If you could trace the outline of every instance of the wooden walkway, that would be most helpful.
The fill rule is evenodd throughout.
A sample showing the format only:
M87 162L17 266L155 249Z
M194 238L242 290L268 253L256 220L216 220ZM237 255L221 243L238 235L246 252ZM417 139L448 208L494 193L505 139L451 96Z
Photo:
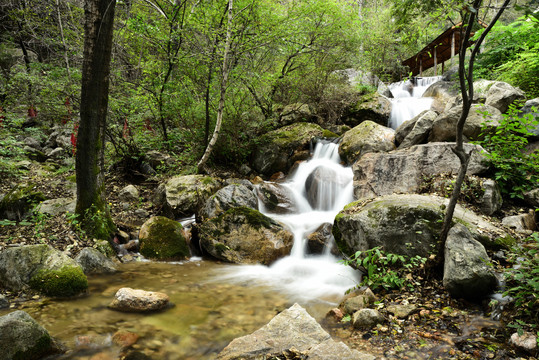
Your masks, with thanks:
M442 64L441 74L445 71L444 66L446 61L450 59L453 64L453 57L459 52L461 43L461 23L460 23L448 29L420 51L416 54L408 59L403 61L402 64L410 69L412 76L422 76L423 71L432 67L435 67L435 75L438 75L438 64ZM469 47L472 43L472 41L466 41L466 47ZM479 21L480 26L486 27L486 23ZM471 36L475 35L472 31Z

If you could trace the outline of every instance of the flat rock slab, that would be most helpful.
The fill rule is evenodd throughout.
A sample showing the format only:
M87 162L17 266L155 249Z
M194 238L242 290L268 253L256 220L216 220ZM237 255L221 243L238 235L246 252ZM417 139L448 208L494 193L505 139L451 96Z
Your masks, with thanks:
M273 318L268 324L251 334L234 340L218 355L217 360L250 360L267 359L285 354L301 354L301 359L357 359L372 360L373 356L349 349L345 344L333 341L328 333L298 304L294 305ZM331 354L326 357L321 354Z
M127 288L121 288L116 292L115 297L109 306L112 309L125 312L148 312L161 310L167 307L169 303L169 296L160 292L154 292L137 289Z

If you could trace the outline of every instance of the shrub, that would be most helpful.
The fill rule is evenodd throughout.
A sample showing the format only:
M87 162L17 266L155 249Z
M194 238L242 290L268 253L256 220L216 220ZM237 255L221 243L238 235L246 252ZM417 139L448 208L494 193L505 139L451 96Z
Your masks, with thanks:
M488 153L485 155L494 169L494 177L500 186L502 193L509 195L512 198L523 198L523 193L535 187L539 181L539 153L535 152L529 153L525 153L525 148L528 143L527 137L531 135L530 130L539 122L533 118L533 114L529 114L519 117L521 115L514 105L511 105L507 114L503 114L503 119L494 132L488 131L486 125L483 128L482 135L484 139L478 142Z
M531 327L536 327L539 322L539 233L535 232L531 236L527 238L526 246L514 246L509 261L515 265L504 274L507 282L508 287L504 294L513 298L515 302L513 307L516 309L518 317L512 325L518 329L527 324Z
M360 270L363 272L363 279L358 286L367 286L374 290L379 288L390 289L402 289L406 287L413 289L414 285L418 285L413 279L411 272L422 267L427 259L419 256L410 257L402 255L387 253L380 247L376 247L365 251L358 251L349 259L342 262Z

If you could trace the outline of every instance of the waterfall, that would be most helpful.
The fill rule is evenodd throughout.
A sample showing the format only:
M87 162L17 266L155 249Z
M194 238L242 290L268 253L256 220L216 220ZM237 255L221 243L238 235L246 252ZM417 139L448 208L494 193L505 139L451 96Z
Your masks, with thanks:
M391 128L396 129L404 122L411 119L421 113L422 111L427 110L431 107L433 100L434 99L422 97L427 88L434 83L441 80L442 76L434 76L436 77L415 78L391 84L389 88L393 96L392 102L393 104L389 124Z
M230 281L242 282L246 281L250 284L266 284L286 293L292 298L299 301L325 300L331 302L359 283L359 273L351 268L339 263L339 259L327 252L321 255L306 255L307 236L324 223L333 223L335 216L347 204L353 201L353 174L351 168L343 167L340 163L337 144L328 142L317 142L311 160L301 163L286 182L280 184L288 189L291 194L297 211L291 214L277 214L266 211L260 203L261 212L286 225L294 235L294 243L291 254L268 267L260 265L230 266L223 277Z

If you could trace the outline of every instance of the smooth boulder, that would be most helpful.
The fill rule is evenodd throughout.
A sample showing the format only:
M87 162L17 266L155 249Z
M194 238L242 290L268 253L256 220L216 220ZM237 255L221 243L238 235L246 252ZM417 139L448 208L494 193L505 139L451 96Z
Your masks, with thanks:
M75 259L81 266L85 274L110 274L115 273L118 271L114 262L108 258L95 248L87 247L82 249Z
M345 133L339 146L339 154L343 160L349 164L356 162L361 157L368 153L375 152L387 152L395 149L395 131L387 127L375 123L371 121L365 121Z
M431 109L439 113L443 112L447 104L455 97L459 94L460 88L457 82L449 81L445 81L441 80L434 83L427 88L423 94L423 97L429 97L433 98L433 102L431 106Z
M146 290L127 288L121 288L116 293L113 300L108 307L112 309L124 312L151 312L165 309L169 304L169 296L160 292L144 291Z
M252 166L257 171L262 174L269 176L280 171L287 172L296 160L299 160L298 155L306 150L308 156L309 145L315 137L322 137L324 132L323 128L316 124L300 122L289 125L267 133L260 138L260 143L254 153Z
M509 108L509 106L516 102L526 100L526 97L523 91L510 85L507 83L499 81L495 81L489 88L487 92L486 97L485 105L493 107L497 109L502 113L506 113Z
M217 355L217 360L256 360L266 358L276 358L290 353L300 355L302 359L311 360L317 359L334 360L373 360L374 356L349 349L346 345L333 341L328 333L298 304L294 304L293 306L274 317L268 324L251 334L235 339ZM321 354L328 354L327 357Z
M414 145L426 143L434 121L438 115L436 112L429 110L421 113L411 120L407 121L397 128L396 132L402 140L397 140L398 148L402 149L410 147Z
M174 177L170 179L165 183L159 185L154 198L154 203L161 208L161 214L167 217L174 219L181 217L190 216L195 213L204 205L205 201L221 187L221 182L213 177L200 175L187 175Z
M352 256L357 250L364 251L380 246L387 252L404 255L411 257L418 255L424 257L436 252L439 245L438 240L444 215L448 200L437 196L431 196L411 194L412 195L391 195L380 197L371 201L357 201L348 205L336 216L332 232L339 248L346 256ZM487 244L500 237L506 236L505 232L495 227L471 211L457 205L453 221L465 224L469 228L475 239Z
M139 232L140 249L140 253L147 258L158 260L182 260L188 258L190 255L188 244L183 229L182 225L178 222L162 216L156 216L151 218L143 224Z
M18 310L0 317L0 360L12 360L16 359L33 360L41 359L48 355L58 352L50 335L47 330L34 320L30 315L23 311Z
M253 191L246 186L241 184L230 184L219 190L207 200L204 207L201 212L202 216L205 218L212 218L229 209L234 207L245 206L253 209L258 210L258 200Z
M470 300L479 300L491 294L497 285L497 280L492 267L488 265L490 260L483 245L474 239L468 229L463 224L457 224L450 229L445 246L443 285L454 298L464 298Z
M199 226L200 245L211 255L220 260L233 263L248 264L261 264L268 265L290 253L293 243L293 236L291 232L274 220L253 209L245 207L239 207L230 209L216 217L209 219Z
M273 213L282 214L292 213L297 212L297 207L294 200L294 196L291 190L284 186L278 183L268 182L264 182L255 187L255 192L265 210Z
M15 247L6 249L0 253L0 282L4 287L13 291L18 291L30 288L41 292L50 296L65 297L76 295L87 290L88 284L87 279L81 267L77 262L60 252L47 245L29 245L27 246Z
M459 160L451 149L454 143L429 143L387 153L371 153L364 156L352 166L354 174L354 195L356 199L369 198L397 193L414 193L418 191L426 177L430 177L445 173L457 174L460 166ZM467 175L476 175L485 172L488 168L483 152L483 148L478 145L464 144L465 151L473 151L467 170Z
M488 105L473 104L470 109L463 130L464 137L469 141L478 140L482 138L483 124L486 124L486 131L493 132L496 128L502 119L501 113L498 109ZM461 116L463 109L463 105L458 105L448 111L441 114L434 120L428 139L429 142L448 142L455 141L456 137L456 126Z

